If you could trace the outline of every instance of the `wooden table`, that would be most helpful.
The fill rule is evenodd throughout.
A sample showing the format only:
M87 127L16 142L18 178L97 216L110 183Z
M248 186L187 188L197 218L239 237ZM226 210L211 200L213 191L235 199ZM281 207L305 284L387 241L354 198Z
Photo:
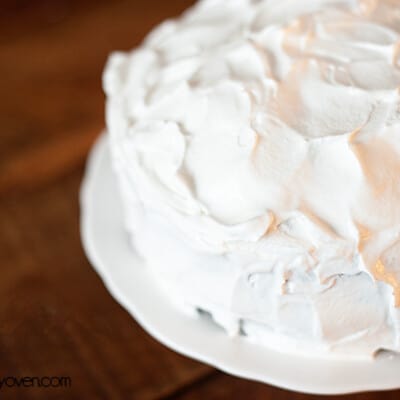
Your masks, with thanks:
M165 18L177 15L193 1L187 0L106 1L102 0L22 0L18 1L2 0L0 7L0 256L1 265L0 292L0 378L10 376L70 376L72 387L50 388L1 387L0 392L1 399L213 399L305 399L313 396L297 394L229 376L210 367L176 354L152 339L111 297L86 259L80 243L78 193L88 149L104 125L104 98L101 87L101 74L108 52L117 49L127 50L138 44L149 29ZM342 397L349 399L400 399L400 391L381 394L364 394Z

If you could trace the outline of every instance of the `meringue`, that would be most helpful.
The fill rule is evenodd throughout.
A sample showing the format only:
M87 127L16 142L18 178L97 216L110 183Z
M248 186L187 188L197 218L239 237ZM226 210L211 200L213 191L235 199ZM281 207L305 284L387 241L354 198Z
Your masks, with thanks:
M204 310L231 335L245 335L248 339L280 351L322 357L373 357L380 350L400 351L400 3L395 0L311 0L303 3L295 0L201 0L179 18L162 23L149 34L140 47L128 53L114 52L109 59L102 79L107 97L106 114L112 158L124 205L126 225L134 245L172 301L184 309Z

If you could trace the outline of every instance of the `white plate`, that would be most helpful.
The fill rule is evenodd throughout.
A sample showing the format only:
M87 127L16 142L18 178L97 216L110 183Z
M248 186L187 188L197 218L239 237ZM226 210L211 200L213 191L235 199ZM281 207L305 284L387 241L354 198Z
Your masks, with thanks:
M102 278L106 286L111 293L151 335L167 346L178 352L216 367L230 374L263 382L291 390L317 394L337 394L362 391L400 388L400 356L384 354L373 361L348 361L312 359L284 354L250 343L244 337L229 338L224 331L207 319L191 317L176 309L162 291L155 284L144 263L135 255L123 226L120 199L111 167L107 141L103 135L95 145L89 158L85 177L81 191L81 231L84 248L91 262Z

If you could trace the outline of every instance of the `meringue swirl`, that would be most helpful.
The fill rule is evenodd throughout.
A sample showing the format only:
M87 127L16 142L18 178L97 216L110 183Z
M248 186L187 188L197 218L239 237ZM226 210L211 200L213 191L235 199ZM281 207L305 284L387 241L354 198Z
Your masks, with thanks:
M104 88L107 95L107 123L114 167L119 181L126 215L126 223L136 246L147 260L156 277L178 304L210 311L214 319L231 333L244 333L252 340L287 351L305 351L324 356L371 356L382 348L400 352L400 3L396 0L311 0L304 2L293 0L202 0L176 20L167 20L151 32L140 47L129 53L116 52L111 55L104 73Z

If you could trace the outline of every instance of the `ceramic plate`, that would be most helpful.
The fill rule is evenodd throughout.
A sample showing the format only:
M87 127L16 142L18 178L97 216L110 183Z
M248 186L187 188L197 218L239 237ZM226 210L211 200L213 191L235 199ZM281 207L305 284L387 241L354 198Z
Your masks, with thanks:
M385 352L373 361L357 360L347 361L315 359L289 355L250 343L243 337L229 338L223 330L206 318L187 315L171 304L168 297L154 282L144 262L135 254L123 225L123 219L119 195L111 166L107 140L103 134L93 148L88 161L86 174L81 188L81 232L84 248L91 262L104 281L105 285L114 297L143 327L149 333L165 345L178 352L211 365L230 374L263 382L291 390L317 394L337 394L361 391L400 388L400 357Z

